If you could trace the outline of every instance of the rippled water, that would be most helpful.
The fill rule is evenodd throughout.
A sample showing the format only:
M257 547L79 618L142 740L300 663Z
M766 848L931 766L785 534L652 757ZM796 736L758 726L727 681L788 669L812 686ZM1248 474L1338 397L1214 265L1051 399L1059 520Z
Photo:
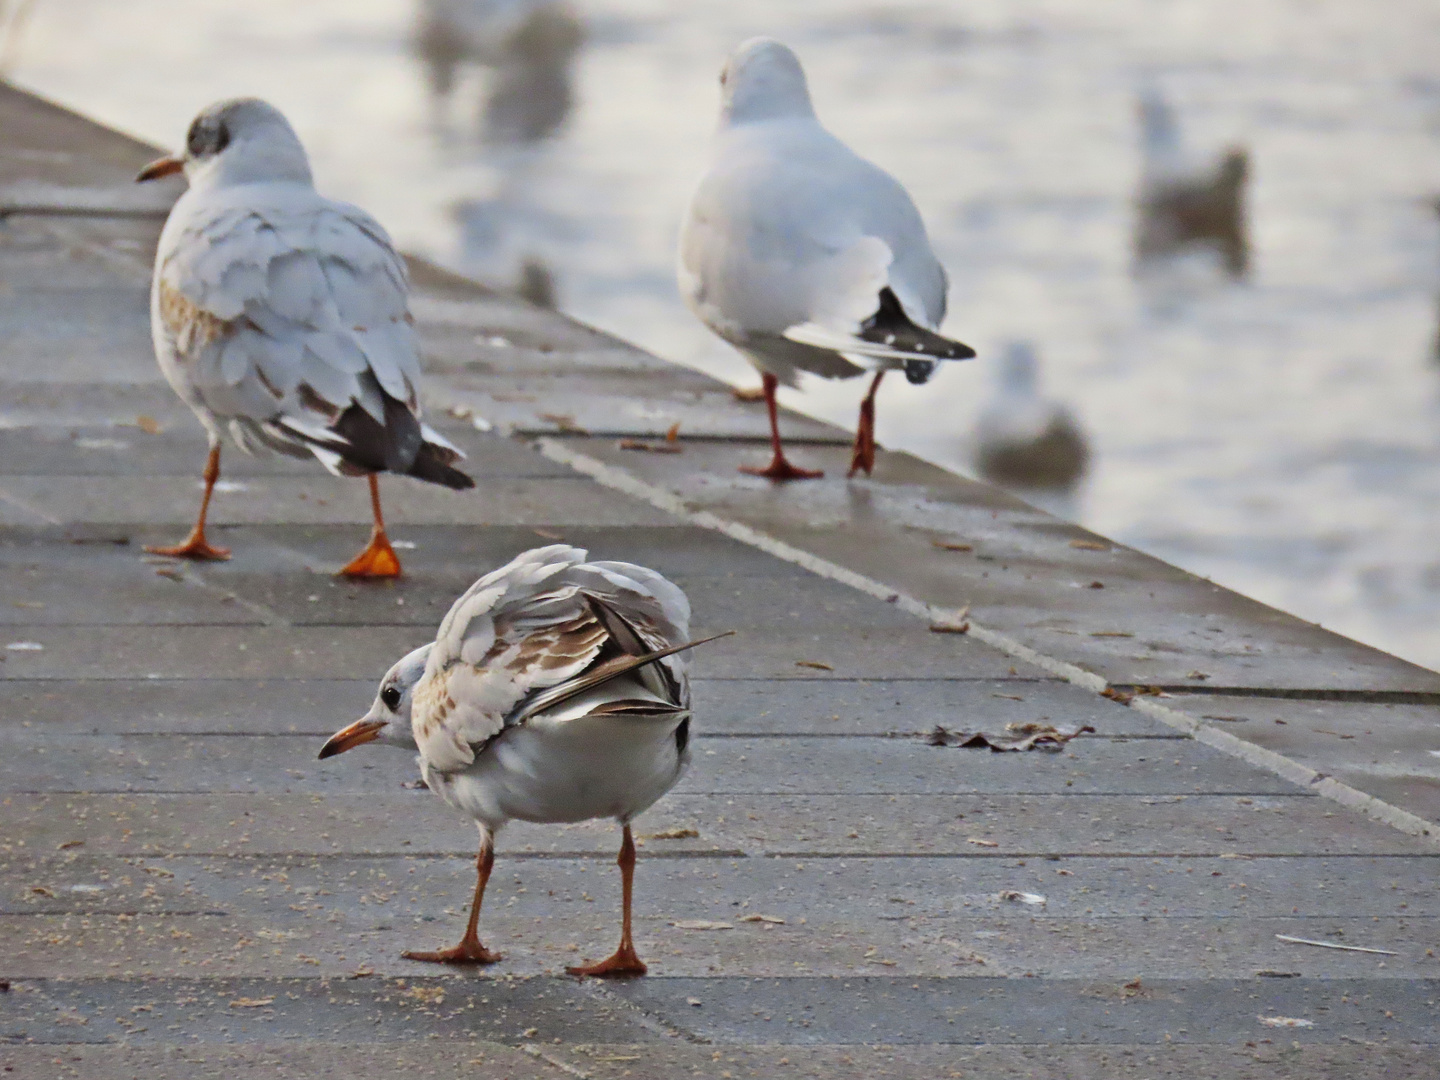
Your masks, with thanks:
M1158 0L872 3L861 0L578 0L589 38L574 67L574 110L557 136L528 147L500 146L475 134L484 76L465 82L449 119L438 124L408 43L414 13L406 0L37 0L10 53L14 79L110 123L173 146L198 106L230 93L260 93L288 111L311 150L322 189L371 208L406 246L499 281L529 256L551 266L564 310L676 359L749 384L749 370L688 317L674 291L671 257L679 219L714 120L717 67L735 42L760 31L784 38L802 54L823 121L911 188L952 277L950 331L981 350L981 362L954 366L923 389L886 384L879 405L879 438L964 470L970 419L991 383L983 358L1014 336L1037 342L1049 388L1074 408L1093 438L1095 466L1081 491L1049 506L1103 532L1299 614L1435 667L1440 658L1440 369L1432 358L1440 284L1440 227L1429 201L1440 191L1440 7L1431 0ZM1188 142L1201 157L1235 141L1251 149L1253 273L1232 284L1202 255L1135 273L1129 247L1139 166L1134 97L1144 81L1159 84L1180 113ZM811 385L793 404L850 425L860 385Z

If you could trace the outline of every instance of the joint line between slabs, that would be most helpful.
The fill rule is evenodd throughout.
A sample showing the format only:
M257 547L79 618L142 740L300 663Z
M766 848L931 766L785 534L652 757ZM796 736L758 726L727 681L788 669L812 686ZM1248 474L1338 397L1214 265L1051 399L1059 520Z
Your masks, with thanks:
M640 500L696 526L710 529L883 601L929 623L955 616L955 612L941 609L872 578L777 539L753 527L706 510L693 510L682 497L642 480L622 468L614 467L547 436L533 443L541 454L607 487ZM1145 696L1135 696L1127 705L1221 752L1279 776L1408 835L1426 839L1440 848L1440 827L1418 815L1377 798L1288 757L1245 740ZM1097 673L1040 652L1004 633L982 626L970 617L968 636L1098 695L1111 687L1105 678Z

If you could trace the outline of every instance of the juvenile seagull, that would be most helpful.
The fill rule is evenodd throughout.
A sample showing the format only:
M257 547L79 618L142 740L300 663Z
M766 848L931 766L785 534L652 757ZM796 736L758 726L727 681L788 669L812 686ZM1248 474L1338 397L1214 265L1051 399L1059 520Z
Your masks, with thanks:
M777 481L818 477L822 473L796 468L785 458L778 430L775 396L778 383L795 386L801 370L832 380L875 371L862 405L849 474L874 469L874 397L887 370L903 369L911 384L924 384L939 361L974 358L974 349L936 334L946 310L946 276L930 247L921 218L905 189L887 173L861 158L824 129L815 116L802 67L792 50L770 38L753 38L736 49L721 74L722 110L709 168L694 195L681 233L678 272L680 290L690 308L713 332L737 348L761 373L771 429L772 461L766 468L744 466L742 471Z
M611 816L622 823L622 937L615 954L595 964L568 968L571 975L640 976L647 970L631 943L631 903L635 849L629 822L675 785L689 761L690 696L684 651L703 642L687 642L690 605L681 589L652 570L622 562L587 562L587 551L561 544L524 552L509 564L481 578L455 602L439 627L436 641L409 653L386 674L368 714L329 738L318 754L323 759L373 740L417 750L425 783L447 803L474 816L480 831L477 884L464 938L451 949L403 953L408 959L453 964L489 964L502 958L482 945L476 931L484 892L494 861L494 836L511 819L556 824Z
M142 182L184 171L190 186L169 215L159 243L151 294L152 333L159 365L172 387L200 419L210 437L204 492L195 528L179 546L145 549L157 554L200 559L227 559L230 552L207 543L203 526L219 470L222 427L247 454L271 449L297 458L313 456L335 475L368 476L374 521L371 543L340 573L359 578L399 576L400 564L385 534L376 475L386 470L458 489L472 488L473 480L452 466L463 454L420 420L418 350L407 304L406 266L382 227L362 210L317 194L305 151L283 114L260 99L235 99L207 107L190 125L183 156L162 158L146 167L136 178Z

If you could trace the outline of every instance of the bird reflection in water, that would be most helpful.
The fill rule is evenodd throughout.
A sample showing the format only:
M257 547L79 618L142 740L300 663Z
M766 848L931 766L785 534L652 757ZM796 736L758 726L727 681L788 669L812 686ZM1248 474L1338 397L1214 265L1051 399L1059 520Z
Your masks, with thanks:
M1142 139L1143 169L1137 208L1135 251L1141 261L1197 247L1210 247L1218 252L1230 277L1239 279L1247 273L1249 261L1245 200L1249 171L1248 152L1242 147L1230 147L1217 163L1198 163L1185 152L1175 112L1156 87L1147 88L1141 95L1139 105Z
M1056 490L1072 489L1084 475L1090 456L1087 440L1077 421L1062 403L1042 396L1038 384L1038 358L1028 341L1010 342L998 364L996 391L977 417L975 437L975 466L983 477L1003 486Z
M443 127L463 69L469 67L488 69L480 111L482 133L488 141L515 144L533 143L551 136L563 126L574 104L571 71L575 57L585 42L585 28L576 13L562 0L420 0L413 48L425 68L437 125Z

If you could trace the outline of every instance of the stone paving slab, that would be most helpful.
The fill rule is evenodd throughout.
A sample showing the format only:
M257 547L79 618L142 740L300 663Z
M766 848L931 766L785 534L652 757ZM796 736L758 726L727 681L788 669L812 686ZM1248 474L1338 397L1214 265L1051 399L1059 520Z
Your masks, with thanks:
M1172 740L1184 737L1148 716L1052 679L907 679L898 696L890 682L824 678L786 680L701 678L692 681L696 739L713 737L911 735L931 732L937 723L955 731L980 727L1001 733L1009 723L1044 722L1094 726L1098 735ZM46 739L58 732L102 734L167 733L305 734L318 740L369 709L378 685L374 678L343 680L48 680L32 684L16 681L7 695L7 712L22 725L44 725Z
M538 481L502 478L486 479L483 489L460 493L406 478L387 478L381 485L386 515L415 525L436 522L481 525L544 525L575 522L591 525L668 525L672 521L646 505L620 500L579 478L556 478ZM171 530L188 528L194 521L201 492L200 480L131 475L111 477L101 486L87 477L59 476L33 477L12 476L0 479L0 526L83 522L99 524L133 524L141 507L146 528L137 533L147 543L156 543ZM347 523L368 526L372 520L368 491L364 482L317 473L309 477L273 476L235 482L241 486L218 487L210 513L216 525L271 523L322 524ZM369 534L362 533L356 547L362 547Z
M541 978L508 980L443 978L392 980L251 979L27 982L1 1000L4 1036L54 1043L86 1027L78 1042L124 1040L129 1045L164 1044L166 1020L211 1042L268 1042L308 1035L310 1019L349 1042L391 1041L404 1036L546 1042L593 1042L607 1030L637 1042L665 1039L644 1029L642 1012L705 1041L721 1044L782 1042L843 1044L1024 1043L1149 1044L1252 1040L1272 1033L1260 1020L1267 1015L1310 1019L1330 1036L1370 1042L1411 1030L1433 1034L1440 980L1270 980L1261 985L1239 980L1155 980L1131 992L1122 984L1060 979L1033 980L874 976L845 979L836 986L813 978L662 978L618 983L597 992L571 979ZM1303 1046L1319 1038L1311 1029L1293 1028L1284 1033Z
M971 795L717 796L676 794L636 819L642 833L694 828L700 835L667 845L668 853L750 853L795 858L844 858L865 855L952 855L1024 858L1054 855L1258 855L1419 854L1434 851L1428 842L1396 831L1377 832L1348 812L1334 810L1329 802L1312 796ZM476 843L474 828L424 791L397 791L395 795L233 794L12 794L0 799L0 835L26 837L27 846L46 851L82 838L88 852L141 855L168 852L200 854L470 854ZM607 856L617 848L616 831L609 822L543 827L514 822L500 837L498 851L553 853L598 852ZM20 849L0 840L0 854Z
M674 457L619 453L605 440L567 440L566 444L680 497L693 508L709 510L945 608L969 607L978 622L1013 635L1046 655L1063 657L1116 683L1440 692L1440 675L1342 638L1056 519L998 491L902 455L886 455L874 481L843 482L845 456L840 449L811 448L803 462L827 468L827 480L771 490L765 483L733 471L754 452L720 445L708 448L704 472ZM972 545L969 552L936 549L935 541Z
M196 624L189 626L93 626L78 634L70 628L45 625L24 627L23 640L8 643L0 679L104 678L358 678L368 673L378 679L396 660L433 637L433 630L412 625L271 627ZM707 677L760 677L784 680L813 677L818 669L850 678L881 678L902 661L917 678L962 677L996 679L1018 669L1003 656L949 635L918 634L898 639L864 627L821 634L754 628L745 631L742 645L736 637L709 644L695 662L695 670ZM696 633L718 632L732 627L691 624Z
M1235 979L1265 982L1298 978L1405 980L1438 977L1435 959L1414 943L1417 936L1434 941L1435 919L1287 919L1098 919L1091 917L937 918L911 925L819 918L791 927L736 925L732 931L687 932L673 908L666 917L646 916L635 921L635 942L657 978L749 977L840 979L870 975L963 978L1111 978L1117 950L1127 956L1123 979ZM401 920L375 911L356 919L330 914L266 916L180 909L148 915L119 914L0 916L10 951L8 977L73 979L156 974L351 978L363 970L386 976L433 976L434 968L401 957L401 949L449 946L459 937L465 914L453 905ZM601 958L613 949L618 932L618 882L600 902L560 906L558 928L500 910L487 918L484 940L504 958L487 973L494 977L560 976L568 964ZM1297 961L1296 948L1274 938L1279 934L1321 934L1394 953L1381 958L1326 950Z
M0 430L0 476L44 477L49 476L126 476L136 471L129 458L143 454L147 475L161 477L197 481L208 448L200 426L191 419L187 425L177 421L152 434L136 427L95 424ZM534 453L520 441L482 436L473 429L426 416L428 422L468 455L461 468L488 478L541 477L573 477L571 471ZM228 446L222 454L222 475L227 479L287 476L319 479L314 462L277 455L253 457ZM155 405L167 404L157 389Z
M1295 794L1295 785L1263 772L1244 777L1208 750L1184 739L1116 741L1083 737L1065 750L1006 753L930 746L922 739L795 737L782 740L738 738L697 741L695 763L674 791L689 794L950 794L979 792L1045 794L1170 794L1182 786L1199 795ZM367 769L349 761L330 768L313 760L321 740L312 735L250 737L245 735L78 735L66 732L50 738L22 728L19 732L0 731L0 789L12 791L321 792L391 792L395 784L389 769ZM1155 762L1170 766L1157 777Z
M1340 780L1433 821L1440 822L1440 706L1206 695L1170 698L1165 704Z
M732 909L714 916L747 933L790 927L777 941L818 920L917 926L932 918L989 917L1018 921L1066 918L1176 920L1242 915L1325 923L1310 935L1325 938L1334 920L1413 920L1422 927L1440 917L1440 900L1432 888L1437 856L1195 857L1106 856L1015 858L854 857L795 864L794 860L665 854L674 843L641 830L642 919L682 918L689 905ZM292 918L290 904L313 901L347 918L414 919L460 906L473 884L474 858L458 856L117 856L92 853L85 846L4 856L6 890L0 893L0 914L33 916L222 911L234 915ZM544 918L541 929L557 941L570 929L553 919L584 894L598 897L595 919L610 920L618 883L611 860L604 853L564 858L510 858L496 871L489 911L517 919ZM1382 958L1286 945L1290 965L1314 974L1312 964L1337 960L1373 965ZM1409 942L1420 956L1435 944L1422 932ZM756 912L786 919L785 924L743 921ZM1027 891L1045 899L1039 906L1004 894Z
M96 1080L199 1080L203 1078L299 1078L367 1076L375 1079L468 1075L481 1079L527 1080L577 1075L602 1080L672 1080L676 1076L705 1075L732 1080L893 1080L918 1076L996 1080L1187 1080L1198 1075L1258 1080L1427 1080L1434 1072L1430 1047L1373 1043L1314 1045L1263 1037L1250 1045L1108 1045L1100 1047L910 1046L726 1045L722 1050L673 1039L660 1043L530 1047L530 1053L486 1042L430 1043L418 1055L412 1042L345 1045L318 1043L155 1048L118 1045L19 1046L0 1050L0 1061L14 1062L18 1076L82 1076ZM563 1061L565 1072L550 1062Z

